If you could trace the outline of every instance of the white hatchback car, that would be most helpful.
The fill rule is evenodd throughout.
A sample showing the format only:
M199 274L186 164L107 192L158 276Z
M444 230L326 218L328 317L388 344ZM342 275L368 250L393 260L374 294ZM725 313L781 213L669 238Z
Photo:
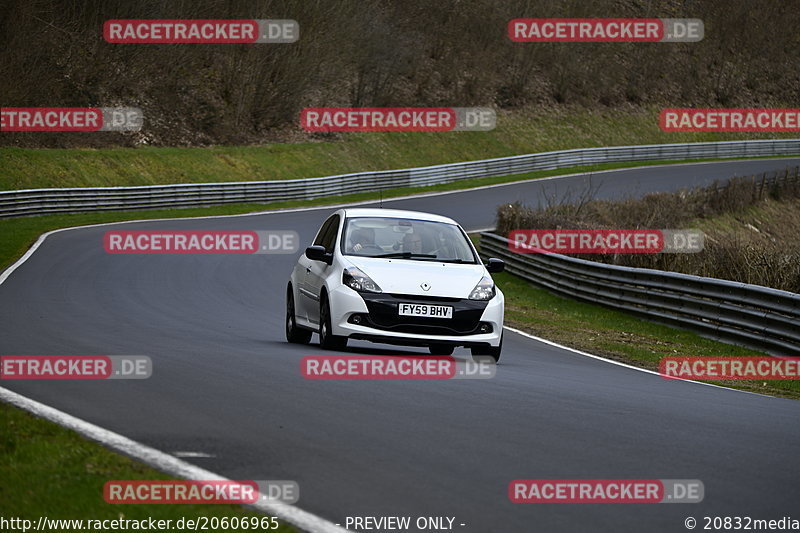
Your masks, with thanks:
M289 342L309 343L313 332L319 333L321 347L328 349L343 349L349 338L392 344L427 346L432 354L449 355L457 345L470 348L474 356L491 356L497 362L501 353L504 315L504 295L495 286L490 273L503 271L503 260L491 259L484 265L464 230L453 220L439 215L410 211L359 208L338 210L323 223L312 244L297 261L287 287L286 312L286 337Z

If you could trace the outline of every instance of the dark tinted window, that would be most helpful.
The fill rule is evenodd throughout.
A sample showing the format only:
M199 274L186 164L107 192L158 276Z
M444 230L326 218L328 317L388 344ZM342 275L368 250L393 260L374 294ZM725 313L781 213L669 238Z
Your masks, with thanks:
M325 248L327 252L332 252L334 247L336 236L338 232L339 221L340 219L339 215L333 215L328 219L327 219L321 228L313 244L316 245L321 245Z

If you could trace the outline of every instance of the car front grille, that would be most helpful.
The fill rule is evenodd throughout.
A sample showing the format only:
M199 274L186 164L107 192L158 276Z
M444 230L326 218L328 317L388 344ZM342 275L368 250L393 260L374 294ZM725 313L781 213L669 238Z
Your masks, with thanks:
M395 332L431 335L469 335L478 333L481 315L489 302L455 298L431 297L412 295L382 294L362 294L370 314L364 316L363 325L377 329ZM433 305L447 305L453 307L453 317L449 319L407 316L399 316L398 306L400 302L418 303L427 303Z

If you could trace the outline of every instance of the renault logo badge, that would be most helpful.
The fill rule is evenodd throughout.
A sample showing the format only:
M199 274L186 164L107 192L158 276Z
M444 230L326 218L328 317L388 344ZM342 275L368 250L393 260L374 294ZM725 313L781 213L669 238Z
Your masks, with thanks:
M424 291L428 291L430 289L430 285L426 282L423 282L420 286Z

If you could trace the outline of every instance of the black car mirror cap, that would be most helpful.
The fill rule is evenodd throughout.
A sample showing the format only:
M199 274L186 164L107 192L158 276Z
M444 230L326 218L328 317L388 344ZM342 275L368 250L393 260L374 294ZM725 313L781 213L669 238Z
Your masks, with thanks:
M487 271L490 273L498 273L503 272L505 267L505 263L502 259L496 258L489 258L486 264Z
M305 256L309 259L315 261L320 261L325 263L331 265L333 261L333 254L327 252L323 246L319 245L313 245L306 248L305 252Z

